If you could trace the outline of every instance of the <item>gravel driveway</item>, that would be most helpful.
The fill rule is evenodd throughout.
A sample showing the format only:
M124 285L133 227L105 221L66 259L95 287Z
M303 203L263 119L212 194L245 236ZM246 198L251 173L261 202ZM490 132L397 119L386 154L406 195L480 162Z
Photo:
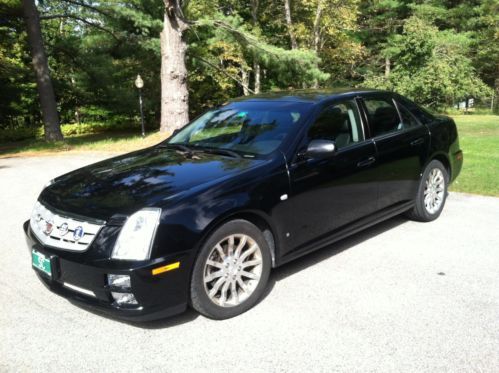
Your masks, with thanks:
M256 308L239 317L224 321L213 321L191 312L159 322L137 325L106 318L78 307L51 293L39 282L30 266L30 256L25 244L21 225L29 216L37 195L46 181L75 168L102 159L103 155L74 155L0 159L0 225L1 259L0 296L0 371L94 371L98 372L151 371L191 372L196 371L235 372L315 371L442 372L499 372L499 199L452 193L440 220L426 224L395 218L274 271L268 294Z

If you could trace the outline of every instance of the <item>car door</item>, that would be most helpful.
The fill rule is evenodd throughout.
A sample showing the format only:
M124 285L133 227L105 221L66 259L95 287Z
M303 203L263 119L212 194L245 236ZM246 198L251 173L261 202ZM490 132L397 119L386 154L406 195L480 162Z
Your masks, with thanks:
M287 244L284 250L288 252L299 250L334 233L349 223L374 212L376 208L377 187L374 166L376 162L374 144L372 140L365 140L364 129L356 100L351 99L329 105L320 112L309 128L303 140L302 145L289 167L291 194L287 202L288 210L287 222L289 230ZM334 140L336 145L335 154L325 159L317 159L301 156L308 143L313 140Z
M414 199L419 183L421 172L428 153L430 137L427 127L419 122L404 106L394 100L391 95L375 94L363 96L363 106L366 112L372 137L377 151L377 166L379 186L378 206L379 210Z

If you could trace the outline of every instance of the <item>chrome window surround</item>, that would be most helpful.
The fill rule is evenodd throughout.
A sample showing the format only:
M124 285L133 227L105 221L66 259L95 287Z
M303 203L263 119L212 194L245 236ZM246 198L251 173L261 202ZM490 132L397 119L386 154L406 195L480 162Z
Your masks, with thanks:
M99 225L76 219L63 216L52 212L39 202L37 200L30 219L30 225L31 229L34 234L42 244L58 249L78 252L82 252L88 249L103 225ZM80 239L74 239L74 230L79 227L82 228L84 232ZM46 229L47 223L52 224L52 228L48 233ZM67 225L67 231L61 228L65 222Z

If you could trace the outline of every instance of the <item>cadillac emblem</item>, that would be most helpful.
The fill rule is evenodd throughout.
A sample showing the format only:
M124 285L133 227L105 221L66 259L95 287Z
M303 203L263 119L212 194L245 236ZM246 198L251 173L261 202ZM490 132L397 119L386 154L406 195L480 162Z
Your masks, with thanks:
M58 231L59 229L59 234L61 237L66 235L68 232L69 228L67 223L65 222L59 226Z
M82 226L77 226L74 231L73 234L73 238L75 242L81 239L84 235L84 230Z
M54 226L53 221L50 220L45 222L45 226L43 231L47 236L50 235L53 230Z

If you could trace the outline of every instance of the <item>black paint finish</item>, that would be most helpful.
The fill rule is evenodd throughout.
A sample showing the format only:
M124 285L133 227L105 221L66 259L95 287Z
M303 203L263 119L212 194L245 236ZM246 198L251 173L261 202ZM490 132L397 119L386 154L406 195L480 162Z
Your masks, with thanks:
M204 152L189 154L163 144L100 162L63 175L41 193L39 200L52 210L91 221L105 222L105 226L85 253L74 253L42 246L32 234L27 222L24 226L28 246L57 258L58 277L51 280L39 275L51 289L64 296L121 317L141 320L158 318L184 310L189 300L188 292L191 270L201 242L222 222L238 217L250 220L269 233L272 241L274 265L277 266L411 208L423 168L433 159L439 159L447 167L453 182L463 165L456 127L452 119L414 112L416 118L420 114L425 122L413 128L372 137L373 129L363 103L365 97L379 97L405 105L411 112L422 109L393 93L368 90L339 90L276 93L239 99L234 102L263 102L270 106L308 104L310 109L300 125L290 128L289 135L279 148L267 155L248 158ZM307 144L307 130L324 106L346 100L357 100L366 140L336 150L331 157L313 159L303 154ZM110 256L122 224L130 214L145 207L161 207L162 213L150 260L137 262L111 260ZM132 289L141 305L136 309L119 309L113 306L105 280L108 273L129 273L132 279ZM151 268L176 261L182 262L179 269L156 276L151 275ZM96 292L97 299L92 299L63 287L65 281Z

